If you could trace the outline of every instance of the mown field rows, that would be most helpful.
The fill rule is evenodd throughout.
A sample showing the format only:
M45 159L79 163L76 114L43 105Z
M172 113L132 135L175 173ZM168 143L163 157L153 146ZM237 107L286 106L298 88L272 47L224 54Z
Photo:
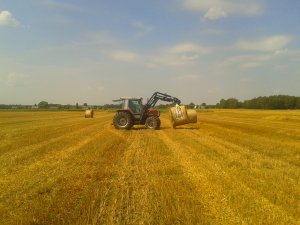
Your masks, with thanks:
M171 126L167 112L161 115L162 124L161 130L153 131L138 125L131 131L115 130L111 124L113 113L97 110L93 119L85 119L82 112L0 112L0 224L299 224L300 176L300 111L215 110L198 112L198 123L179 127L174 130Z

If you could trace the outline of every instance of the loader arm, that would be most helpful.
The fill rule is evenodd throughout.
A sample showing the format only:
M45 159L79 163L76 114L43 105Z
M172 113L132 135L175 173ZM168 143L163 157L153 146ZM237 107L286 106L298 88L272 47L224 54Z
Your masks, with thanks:
M148 110L149 108L153 108L159 100L169 102L175 103L179 105L180 105L181 101L178 98L170 96L170 95L158 92L155 92L148 101L145 105L144 108L144 110Z

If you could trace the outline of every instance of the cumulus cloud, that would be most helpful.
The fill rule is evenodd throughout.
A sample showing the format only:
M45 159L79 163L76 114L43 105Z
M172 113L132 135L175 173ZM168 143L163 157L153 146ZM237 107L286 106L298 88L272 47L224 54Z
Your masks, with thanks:
M138 56L136 53L128 51L115 51L113 52L112 52L111 56L113 60L117 61L126 62L133 62L137 60Z
M240 55L229 57L223 61L222 66L233 66L242 68L246 69L253 68L257 68L263 66L267 63L272 62L278 60L282 62L287 62L288 59L291 63L291 61L296 59L300 59L300 51L296 50L280 49L282 50L277 50L274 52L269 52L263 53L259 52L255 54L254 53L252 54ZM282 67L282 65L278 65L274 67Z
M185 43L180 43L172 47L167 50L168 52L177 54L186 53L207 53L211 50L210 49L202 46L198 44L190 42L183 42Z
M246 15L250 16L253 15L257 15L261 13L263 9L262 6L258 0L245 0L241 1L229 0L224 1L224 0L183 0L183 5L185 9L196 12L205 13L204 18L210 20L214 20L218 19L225 18L229 15L240 15L244 16Z
M12 12L6 11L1 11L0 14L0 26L6 26L15 27L19 25L21 23L16 19L15 19L11 13Z
M235 65L233 66L238 66L241 68L256 68L261 66L266 62L272 59L272 55L268 54L264 54L260 55L240 55L232 57L227 58L223 63L224 66Z
M246 41L242 40L237 42L235 45L238 49L250 51L272 52L273 52L277 51L285 47L292 39L292 37L291 36L283 35L276 35L278 36L273 36L258 40L250 41Z
M199 59L202 54L206 54L211 52L211 49L209 48L204 47L196 43L190 42L184 42L175 45L169 48L167 48L161 51L158 55L159 56L154 57L153 62L149 65L152 65L149 67L170 66L182 66L193 63L194 62Z
M217 8L214 7L210 8L204 16L205 19L212 20L216 20L221 18L225 18L227 17L227 13L220 8Z

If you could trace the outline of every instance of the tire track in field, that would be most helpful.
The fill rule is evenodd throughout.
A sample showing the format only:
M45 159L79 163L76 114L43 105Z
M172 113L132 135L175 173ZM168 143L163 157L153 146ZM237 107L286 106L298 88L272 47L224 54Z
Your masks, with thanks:
M128 138L128 142L129 144L124 153L123 159L121 165L119 165L119 169L120 169L116 183L117 187L117 192L115 197L115 201L116 200L112 206L114 210L115 214L112 224L130 224L131 221L134 225L134 221L136 218L134 213L138 209L135 209L136 205L136 201L145 199L147 195L147 191L146 193L144 188L139 191L139 199L134 198L135 191L135 187L139 187L135 178L136 173L143 173L135 164L135 162L139 156L140 146L142 137L139 131ZM147 177L144 178L146 181Z
M66 148L62 147L62 148L53 152L49 152L44 155L42 159L37 160L26 166L21 169L19 169L13 173L4 175L2 180L0 182L2 188L6 189L5 185L11 186L11 184L18 183L19 180L23 180L25 182L29 182L31 179L26 177L34 175L37 176L45 171L49 173L50 168L57 170L61 169L60 168L60 164L66 159L74 152L80 149L84 146L93 141L102 137L103 136L107 136L108 131L107 128L108 127L106 124L105 128L100 131L94 135L86 136L81 140L70 146ZM0 199L6 199L3 195L4 193L0 193ZM23 188L18 186L15 188ZM12 187L9 188L12 190Z
M82 127L72 130L74 131L69 131L66 133L62 132L60 136L59 137L55 137L39 143L26 146L18 149L16 153L15 151L9 152L5 153L7 154L2 154L0 157L0 165L7 165L12 164L17 160L21 159L23 153L27 153L25 154L30 156L34 155L32 153L46 146L49 146L54 144L55 143L60 142L67 138L69 136L74 136L78 135L82 133L87 133L90 131L94 130L94 128L98 126L105 125L105 126L110 122L106 121L99 121L101 122L96 121L97 123L95 124L81 125ZM110 115L108 115L104 117L108 117ZM9 157L9 163L7 160ZM79 125L81 124L76 124Z
M78 220L75 224L135 224L130 220L135 214L134 210L135 210L133 202L134 200L132 196L133 191L134 183L132 183L133 169L134 165L133 165L132 161L134 161L137 154L139 143L141 138L140 134L135 132L118 130L114 130L114 128L110 128L109 132L116 136L126 140L123 158L120 164L114 165L113 163L112 167L116 167L114 170L118 171L118 175L115 179L111 180L108 186L104 195L101 199L96 199L97 201L101 201L101 203L88 206L89 209L86 215Z
M246 125L240 127L249 128L257 130L259 130L260 129L256 127L267 128L265 129L272 131L270 130L282 129L283 125L284 127L284 129L294 131L299 131L299 126L298 126L294 124L288 124L283 122L265 121L261 119L250 120L250 119L239 118L235 120L234 121L231 117L230 119L227 117L218 117L217 119L205 117L205 119L204 117L205 122L219 124L221 125L220 122L225 125L228 124L237 124Z
M90 186L95 186L95 183L90 183L94 180L99 185L105 184L109 180L99 180L99 173L104 175L108 172L113 172L110 168L98 172L99 169L104 169L103 165L98 167L95 163L99 162L111 167L117 162L110 160L120 160L122 156L115 158L116 153L122 153L126 139L117 137L107 138L111 136L109 125L105 125L101 131L94 135L84 137L81 141L66 149L37 162L26 169L17 175L21 180L12 180L7 184L8 188L0 186L5 189L4 193L0 193L0 202L6 199L6 212L10 211L9 208L14 203L15 199L18 200L15 204L19 205L16 214L21 213L29 206L31 209L29 213L28 219L33 216L42 224L61 224L63 219L66 223L64 224L75 224L72 220L80 217L77 206L82 202L76 202L81 195L86 202L85 196L87 192L93 192ZM40 190L44 190L46 186L51 192L40 195ZM100 160L90 158L91 154L100 156ZM41 204L30 206L32 197L34 202ZM85 171L89 177L93 177L93 179L88 179L84 182L86 176ZM35 199L37 194L43 199L40 201ZM110 154L112 146L116 152ZM83 212L87 209L82 205L83 208L79 211ZM51 214L51 218L47 216L47 210ZM17 220L18 218L10 216L8 218ZM65 188L61 183L61 178L65 184ZM78 182L82 184L78 186ZM82 224L89 224L87 223L79 223ZM82 189L86 186L85 190Z
M218 136L220 140L226 140L232 138L231 140L235 140L243 144L247 149L251 149L251 153L270 159L275 160L284 164L288 164L292 166L300 166L296 163L297 161L297 156L300 149L300 144L295 139L287 140L283 139L283 140L279 139L279 140L260 135L254 134L248 134L243 132L239 132L235 130L210 124L206 124L205 126L212 134L211 130L213 130L213 134L214 138L218 138ZM276 146L276 148L284 149L288 149L289 152L284 152L285 158L280 155L273 155L274 149L275 148L271 146ZM250 140L256 140L254 142ZM263 146L260 149L259 146ZM206 134L203 132L204 136ZM226 133L226 135L222 134ZM259 145L256 144L259 143Z
M151 180L151 173L153 173L153 167L148 155L149 154L148 150L154 144L151 142L146 145L145 141L149 138L148 134L144 134L146 130L140 130L128 131L131 133L127 140L128 145L124 153L123 159L120 165L118 165L119 173L115 185L117 191L115 193L115 201L111 206L114 212L113 221L112 219L111 224L144 224L147 220L149 224L152 219L153 221L152 214L152 206L149 201L149 198L151 190L150 186Z
M204 133L206 132L190 130L189 133L190 134L193 134L195 143L201 144L206 146L213 150L219 150L218 153L223 156L234 161L242 162L241 160L245 163L250 160L245 158L249 156L250 154L252 159L258 164L262 162L268 162L274 164L278 167L278 166L283 167L291 167L291 170L297 170L299 166L297 166L285 159L274 158L274 157L267 155L252 149L248 147L242 142L240 143L245 145L241 146L224 138L219 137L219 135L215 135ZM274 141L275 145L284 145L278 141ZM185 132L181 134L187 136ZM187 138L191 138L189 134L188 136ZM291 148L295 146L292 144ZM268 140L270 142L274 142L272 141Z
M287 192L286 187L282 185L283 181L282 180L285 173L290 173L289 178L285 177L285 182L294 188L292 196L297 195L297 186L296 182L299 172L297 175L298 167L284 161L274 159L268 156L262 156L254 151L254 153L249 149L216 137L212 137L204 133L200 133L193 130L188 131L192 135L188 135L184 132L180 132L182 137L186 136L186 138L192 140L194 145L201 145L208 149L208 151L216 152L224 158L219 160L219 166L222 167L222 170L227 171L231 174L230 177L242 186L247 187L245 188L255 196L259 196L265 199L264 202L273 207L281 211L282 215L286 214L290 218L294 217L292 216L290 205L296 204L295 203L293 198L278 199L274 203L274 196L267 195L263 192L252 188L254 184L261 182L261 177L257 175L256 167L260 167L262 163L268 163L274 166L277 171L278 179L282 179L278 183L274 183L274 177L264 177L265 181L269 178L270 188L272 188L278 192L285 193L288 197L291 192ZM243 168L247 168L248 173L244 174L247 178L247 180L242 180L239 176L240 172L233 174L227 164L231 162L241 164ZM251 167L253 167L253 173L249 174ZM251 161L247 157L251 154ZM292 176L295 180L293 181L290 179ZM252 179L252 183L248 181ZM253 165L249 165L250 162ZM241 172L245 172L243 169Z
M117 178L112 182L104 197L101 199L101 203L95 204L99 206L91 209L92 213L87 217L91 220L87 220L83 223L80 219L77 224L196 224L188 221L197 221L203 214L199 212L195 215L191 215L193 210L200 209L199 205L190 207L187 202L192 204L200 201L191 201L192 196L181 196L190 192L190 188L178 186L183 184L177 180L178 175L181 180L181 174L169 174L174 167L178 168L178 164L173 159L171 152L156 136L156 131L148 130L144 129L128 131L121 131L113 129L111 130L116 136L121 136L127 140L126 148L120 164L116 165L118 173ZM165 153L161 155L161 148L169 153ZM166 187L169 183L170 187ZM194 197L196 195L190 194Z
M214 224L222 224L222 222L227 221L228 224L243 224L242 218L233 211L226 199L226 196L222 193L222 189L215 184L211 183L205 172L201 171L197 167L193 162L193 150L185 146L184 147L176 140L171 138L165 133L170 130L160 132L159 137L173 152L178 162L182 167L185 175L189 178L193 185L197 188L206 212L211 218L215 218Z
M210 213L215 216L218 223L222 225L222 221L226 221L230 224L238 224L249 223L250 221L247 222L247 215L242 216L244 213L230 203L229 197L239 196L243 196L258 205L258 212L273 212L273 214L260 216L260 222L263 222L267 218L271 221L276 222L278 219L289 224L294 224L294 219L287 215L283 209L273 204L266 198L257 194L255 191L237 180L229 174L215 161L209 159L200 154L197 150L185 145L183 149L182 144L178 139L170 138L166 132L162 132L161 138L174 152L177 155L179 162L183 167L186 174L197 187L201 196L205 202L205 204ZM228 193L224 192L224 185L225 185L232 189ZM215 177L215 181L211 178ZM219 178L221 178L221 183Z
M246 134L240 133L231 129L220 129L215 127L211 128L212 129L217 129L217 131L210 132L211 130L207 133L202 130L198 131L193 130L189 130L189 134L193 134L195 142L203 145L207 142L207 146L213 146L211 149L221 150L218 152L225 157L229 155L234 156L234 160L237 161L244 160L249 161L239 156L246 156L251 154L251 156L256 163L263 160L266 161L266 160L275 164L278 166L291 167L296 170L299 167L285 159L277 158L265 154L245 145L244 139L247 140ZM271 143L276 146L286 147L289 143L284 143L284 145L281 141L273 140L268 140L265 138L260 136L258 137L255 135L251 135L260 143L262 139L265 142ZM243 145L243 146L236 144L232 141L227 140L226 135L231 132L235 137L239 136L242 140L238 143ZM291 148L300 147L299 144L292 143L289 147ZM186 135L186 133L181 133L190 139L193 136ZM223 138L220 137L220 132L223 132ZM223 131L226 130L226 132Z
M66 140L70 138L69 143L71 149L75 140L79 140L79 144L81 140L87 136L93 137L95 135L91 135L97 126L102 126L102 129L99 129L99 133L101 133L108 128L110 121L106 120L107 121L103 121L87 126L83 127L85 128L75 130L71 132L66 133L62 136L45 141L41 143L25 147L21 151L13 152L10 155L6 154L1 158L0 156L0 163L1 167L0 174L2 176L6 176L10 174L14 174L20 170L25 169L31 164L37 162L35 161L43 160L43 158L56 154L57 152L64 151L65 147L67 149L69 148L67 146L63 146L59 143L67 144ZM84 134L85 136L81 136Z
M8 153L12 154L14 150L15 151L22 151L23 148L26 152L26 148L37 147L44 144L45 143L51 143L51 140L58 139L63 136L60 135L66 133L72 133L73 131L82 129L82 124L78 123L74 124L74 120L72 124L65 124L65 126L61 126L58 124L53 125L49 126L50 125L35 127L33 131L28 131L28 130L20 132L19 136L15 135L9 138L10 139L6 138L6 143L0 144L0 150L2 155ZM40 134L41 132L42 134L44 130L47 130L47 135L46 137L39 137L35 139L33 137ZM25 139L30 142L25 146L21 145L22 144L17 142L21 141L19 142L24 142ZM41 130L40 133L36 133L35 129L36 130ZM41 138L44 139L42 140L47 139L47 141L40 141ZM20 129L19 127L18 130ZM13 149L11 148L14 147Z

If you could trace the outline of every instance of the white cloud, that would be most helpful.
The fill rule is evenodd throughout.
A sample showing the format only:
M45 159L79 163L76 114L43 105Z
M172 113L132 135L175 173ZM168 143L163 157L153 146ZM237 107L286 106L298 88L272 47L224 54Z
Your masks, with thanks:
M300 51L296 50L281 49L274 52L266 53L251 54L234 56L228 58L223 61L222 66L232 66L249 69L250 68L257 68L262 66L269 62L275 61L278 60L281 62L283 62L287 63L287 60L291 61L295 59L300 58ZM278 67L282 68L282 65L277 65L274 67Z
M242 16L249 15L247 16L257 15L261 13L263 9L261 4L260 1L256 0L244 0L242 1L228 0L183 0L183 5L185 9L196 12L205 13L205 18L208 19L213 20L227 17L229 15L238 15Z
M288 49L278 49L280 50L276 50L274 53L275 56L289 55L289 53L290 53Z
M114 51L116 52L112 52L111 55L112 59L116 61L127 62L133 62L137 60L138 56L136 53L128 51Z
M212 20L216 20L221 18L225 18L227 17L227 13L220 8L217 8L214 7L210 8L204 16L205 19Z
M11 13L12 12L6 11L1 11L0 14L0 26L6 26L15 27L19 25L20 23L19 21L15 19Z
M258 40L252 41L238 41L235 46L239 49L244 50L253 51L270 52L274 52L283 48L292 40L292 37L291 36L283 35L276 35L278 36L273 36L266 38Z
M192 55L182 55L181 58L183 60L189 61L193 61L197 60L200 56L198 54L194 54Z
M264 63L272 59L272 55L268 54L264 54L262 55L241 55L227 58L223 63L224 66L232 65L241 67L242 68L256 68L262 66L263 64Z
M202 54L206 54L211 53L212 49L204 47L196 43L190 42L184 42L175 45L169 48L164 49L157 54L152 61L152 63L148 64L149 66L153 68L163 66L184 66L192 63L199 59Z
M190 42L185 42L176 45L166 50L168 51L168 52L176 54L191 53L209 53L210 51L210 49L202 46L198 44Z

